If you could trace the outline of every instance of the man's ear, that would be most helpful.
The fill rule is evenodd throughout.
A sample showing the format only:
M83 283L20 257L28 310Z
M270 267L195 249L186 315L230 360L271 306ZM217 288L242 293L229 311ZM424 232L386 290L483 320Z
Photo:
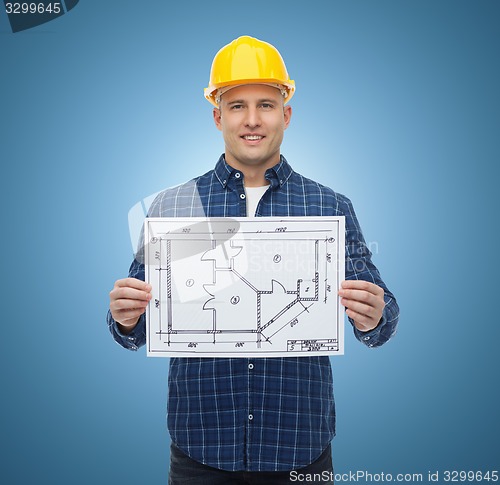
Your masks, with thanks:
M213 117L216 127L221 131L222 131L221 120L221 113L220 108L214 108L213 111Z
M287 129L290 123L291 118L292 114L292 108L290 105L286 105L285 107L284 105L284 119L285 129Z

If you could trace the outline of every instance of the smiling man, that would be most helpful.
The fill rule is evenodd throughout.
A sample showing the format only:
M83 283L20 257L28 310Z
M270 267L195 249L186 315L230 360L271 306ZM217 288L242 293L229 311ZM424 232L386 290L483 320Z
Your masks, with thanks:
M265 177L266 170L278 164L280 160L280 148L284 135L284 131L289 125L292 111L290 106L284 106L284 100L280 90L275 87L263 84L249 84L235 87L227 91L220 97L219 106L213 110L214 121L218 129L222 131L225 144L225 160L232 167L243 172L245 177L245 187L260 186L265 186L269 184Z
M296 90L280 54L271 44L246 36L237 39L221 49L214 58L208 87L204 95L213 105L213 118L224 139L225 151L213 169L187 183L160 193L149 210L149 217L175 217L346 216L346 278L339 293L356 338L369 347L377 347L387 342L396 330L399 312L395 298L383 282L367 248L351 203L346 197L295 172L280 152L284 133L291 121L292 109L288 103ZM335 413L332 372L328 356L245 359L241 358L174 358L170 359L168 410L168 425L172 440L169 484L288 484L295 476L320 476L323 483L333 483L331 441L335 434ZM145 309L151 297L151 287L144 282L144 265L139 254L132 263L128 278L118 280L110 294L109 328L116 341L127 349L136 350L145 343Z

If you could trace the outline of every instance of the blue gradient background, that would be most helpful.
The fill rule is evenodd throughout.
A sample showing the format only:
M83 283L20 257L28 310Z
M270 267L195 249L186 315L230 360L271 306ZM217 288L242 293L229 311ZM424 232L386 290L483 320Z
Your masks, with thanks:
M296 170L351 197L383 278L398 297L402 312L398 336L376 351L362 347L348 331L345 356L333 359L339 429L333 446L336 472L363 470L396 474L450 469L483 471L500 468L498 267L498 190L500 86L500 3L493 0L357 0L227 3L108 0L82 0L74 10L57 20L25 32L11 34L5 13L0 11L0 146L3 232L1 473L4 484L166 483L169 440L165 422L167 360L124 351L112 341L104 321L113 280L125 275L132 255L127 224L127 211L143 197L209 170L223 150L222 138L211 122L211 108L202 95L215 51L239 35L248 34L268 40L279 48L297 85L292 123L285 137L283 152Z

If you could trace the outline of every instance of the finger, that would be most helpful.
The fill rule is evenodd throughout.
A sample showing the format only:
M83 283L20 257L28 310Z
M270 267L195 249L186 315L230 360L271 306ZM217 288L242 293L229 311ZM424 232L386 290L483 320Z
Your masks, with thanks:
M129 323L136 323L137 319L146 311L147 306L147 302L139 302L131 300L117 300L110 305L111 314L115 321L125 324Z
M362 303L353 300L349 300L342 298L341 302L347 309L357 313L357 314L366 316L370 318L376 313L376 309L366 304Z
M128 310L129 309L142 308L140 309L146 308L148 304L148 300L142 300L122 299L118 299L110 302L110 307L112 311Z
M118 287L128 287L133 288L144 291L150 291L151 289L151 285L150 285L144 281L140 280L136 278L132 278L128 278L120 279L115 282L115 288Z
M141 309L137 308L135 309L123 310L117 311L112 313L114 320L125 325L130 322L135 323L140 316L145 312L145 308Z
M383 294L384 290L379 286L373 283L363 280L344 280L341 284L341 289L349 289L362 290L366 291L375 295L379 295Z
M151 299L151 293L133 288L127 287L115 287L110 293L110 298L112 301L115 300L123 299L138 300L142 301Z
M347 316L353 320L355 327L362 331L367 331L371 330L377 326L378 321L376 320L357 313L351 310L346 310Z
M369 305L374 307L379 305L382 301L379 295L375 295L365 290L349 289L339 289L339 295L344 298L350 300L361 302Z

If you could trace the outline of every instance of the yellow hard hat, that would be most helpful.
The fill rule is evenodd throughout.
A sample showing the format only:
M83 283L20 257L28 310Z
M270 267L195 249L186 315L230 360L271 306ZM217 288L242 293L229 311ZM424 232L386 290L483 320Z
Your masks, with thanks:
M290 79L284 62L280 54L276 48L268 43L249 36L241 36L219 50L215 56L211 68L209 86L203 91L207 100L217 107L216 99L218 90L225 87L246 84L264 84L279 85L283 90L285 98L285 103L289 101L295 92L295 82Z

